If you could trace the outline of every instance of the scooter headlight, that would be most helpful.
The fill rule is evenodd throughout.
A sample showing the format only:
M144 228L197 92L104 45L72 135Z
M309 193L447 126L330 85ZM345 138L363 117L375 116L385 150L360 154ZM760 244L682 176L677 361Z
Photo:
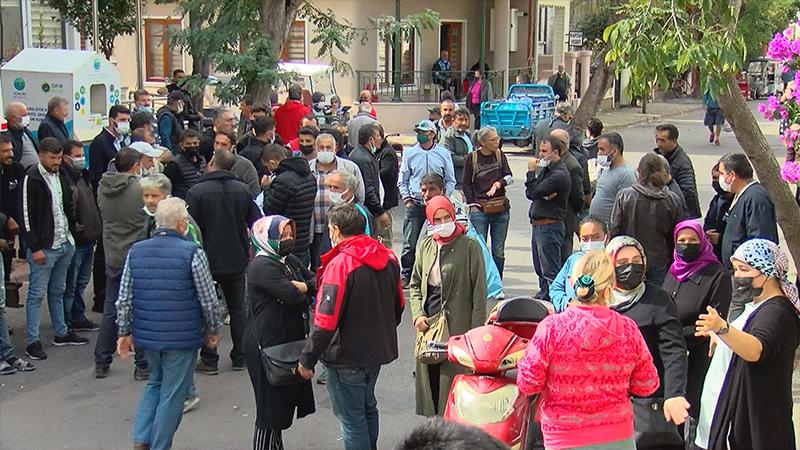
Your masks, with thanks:
M472 359L468 353L462 349L456 346L453 346L451 351L453 355L461 365L465 367L470 369L474 369L474 365Z
M467 382L457 382L454 387L455 407L459 417L465 421L477 425L482 425L502 422L514 411L513 407L518 394L518 390L516 384L508 384L490 393L481 394L472 389Z
M524 358L525 350L523 350L513 353L507 356L503 359L498 367L498 371L506 371L515 368L520 359Z

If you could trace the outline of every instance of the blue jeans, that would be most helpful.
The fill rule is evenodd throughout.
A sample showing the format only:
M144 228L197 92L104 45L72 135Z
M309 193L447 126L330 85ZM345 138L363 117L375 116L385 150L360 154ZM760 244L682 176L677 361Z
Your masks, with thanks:
M509 225L510 213L507 209L506 212L488 215L480 211L470 212L470 223L474 227L476 232L488 243L488 236L491 235L491 245L492 257L502 279L505 256L504 258L504 249Z
M64 317L68 328L71 328L73 319L75 322L86 321L85 310L85 305L83 295L91 277L92 273L94 250L94 243L76 245L75 252L67 273L66 286L64 297Z
M327 367L327 385L334 413L340 422L344 446L345 450L362 450L377 449L377 443L379 431L379 416L375 394L375 387L380 371L380 366L366 368L337 368Z
M426 220L425 211L424 207L420 205L415 204L405 209L403 228L403 243L401 255L401 274L404 279L410 278L411 273L415 260L416 245L422 228Z
M539 278L540 287L540 291L537 297L550 302L549 290L549 286L557 276L561 266L561 249L565 232L565 227L562 221L560 223L537 225L532 225L532 239L531 243L534 254L534 268L536 273Z
M174 435L182 419L184 402L189 392L197 357L197 351L193 349L164 351L145 350L150 369L148 382L142 395L133 425L133 438L134 444L147 444L151 450L166 450L171 448Z
M64 317L64 296L66 284L67 272L75 250L73 244L65 243L58 249L43 249L46 257L45 263L41 265L34 263L30 249L27 252L27 258L30 266L29 287L26 305L27 343L29 345L39 340L40 314L41 304L46 293L53 329L56 336L64 336L68 332Z

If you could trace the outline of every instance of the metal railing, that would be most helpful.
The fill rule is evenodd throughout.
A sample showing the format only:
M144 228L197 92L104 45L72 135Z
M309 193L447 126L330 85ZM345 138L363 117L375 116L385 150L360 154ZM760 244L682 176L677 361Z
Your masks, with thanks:
M401 99L405 102L432 103L438 103L442 90L451 90L458 101L463 100L474 76L474 71L452 71L436 73L434 78L434 71L401 71L400 82ZM356 70L358 89L369 89L380 102L390 102L394 97L394 72ZM488 71L485 78L491 82L494 99L504 97L503 82L505 75L505 71Z

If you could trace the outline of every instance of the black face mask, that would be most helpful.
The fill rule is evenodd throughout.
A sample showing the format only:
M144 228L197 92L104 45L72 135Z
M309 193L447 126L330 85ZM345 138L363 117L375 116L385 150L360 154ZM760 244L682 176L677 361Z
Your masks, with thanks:
M685 262L690 263L696 261L700 257L701 253L701 244L685 243L676 244L675 249L678 256Z
M712 182L712 186L715 191L718 195L724 196L726 193L721 187L719 180L713 180Z
M760 289L753 286L755 278L751 277L733 277L733 297L741 299L751 300L760 295L763 291L763 285Z
M196 156L198 153L199 147L195 146L196 147L184 147L183 150L186 155L191 157L192 156Z
M615 274L617 283L619 287L625 290L632 290L639 286L643 282L645 269L644 264L625 264L615 268Z
M279 256L284 257L288 255L293 252L294 246L294 239L288 239L286 240L281 240L279 244L278 253Z
M300 144L299 149L304 155L308 155L312 153L314 149L314 145L313 144L311 145L301 145Z

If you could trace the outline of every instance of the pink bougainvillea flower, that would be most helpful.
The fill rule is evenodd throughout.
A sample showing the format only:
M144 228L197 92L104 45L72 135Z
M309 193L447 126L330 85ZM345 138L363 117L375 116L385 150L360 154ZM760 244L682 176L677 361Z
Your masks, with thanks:
M781 171L781 176L784 181L794 184L800 183L800 163L792 161L788 161L783 164Z

